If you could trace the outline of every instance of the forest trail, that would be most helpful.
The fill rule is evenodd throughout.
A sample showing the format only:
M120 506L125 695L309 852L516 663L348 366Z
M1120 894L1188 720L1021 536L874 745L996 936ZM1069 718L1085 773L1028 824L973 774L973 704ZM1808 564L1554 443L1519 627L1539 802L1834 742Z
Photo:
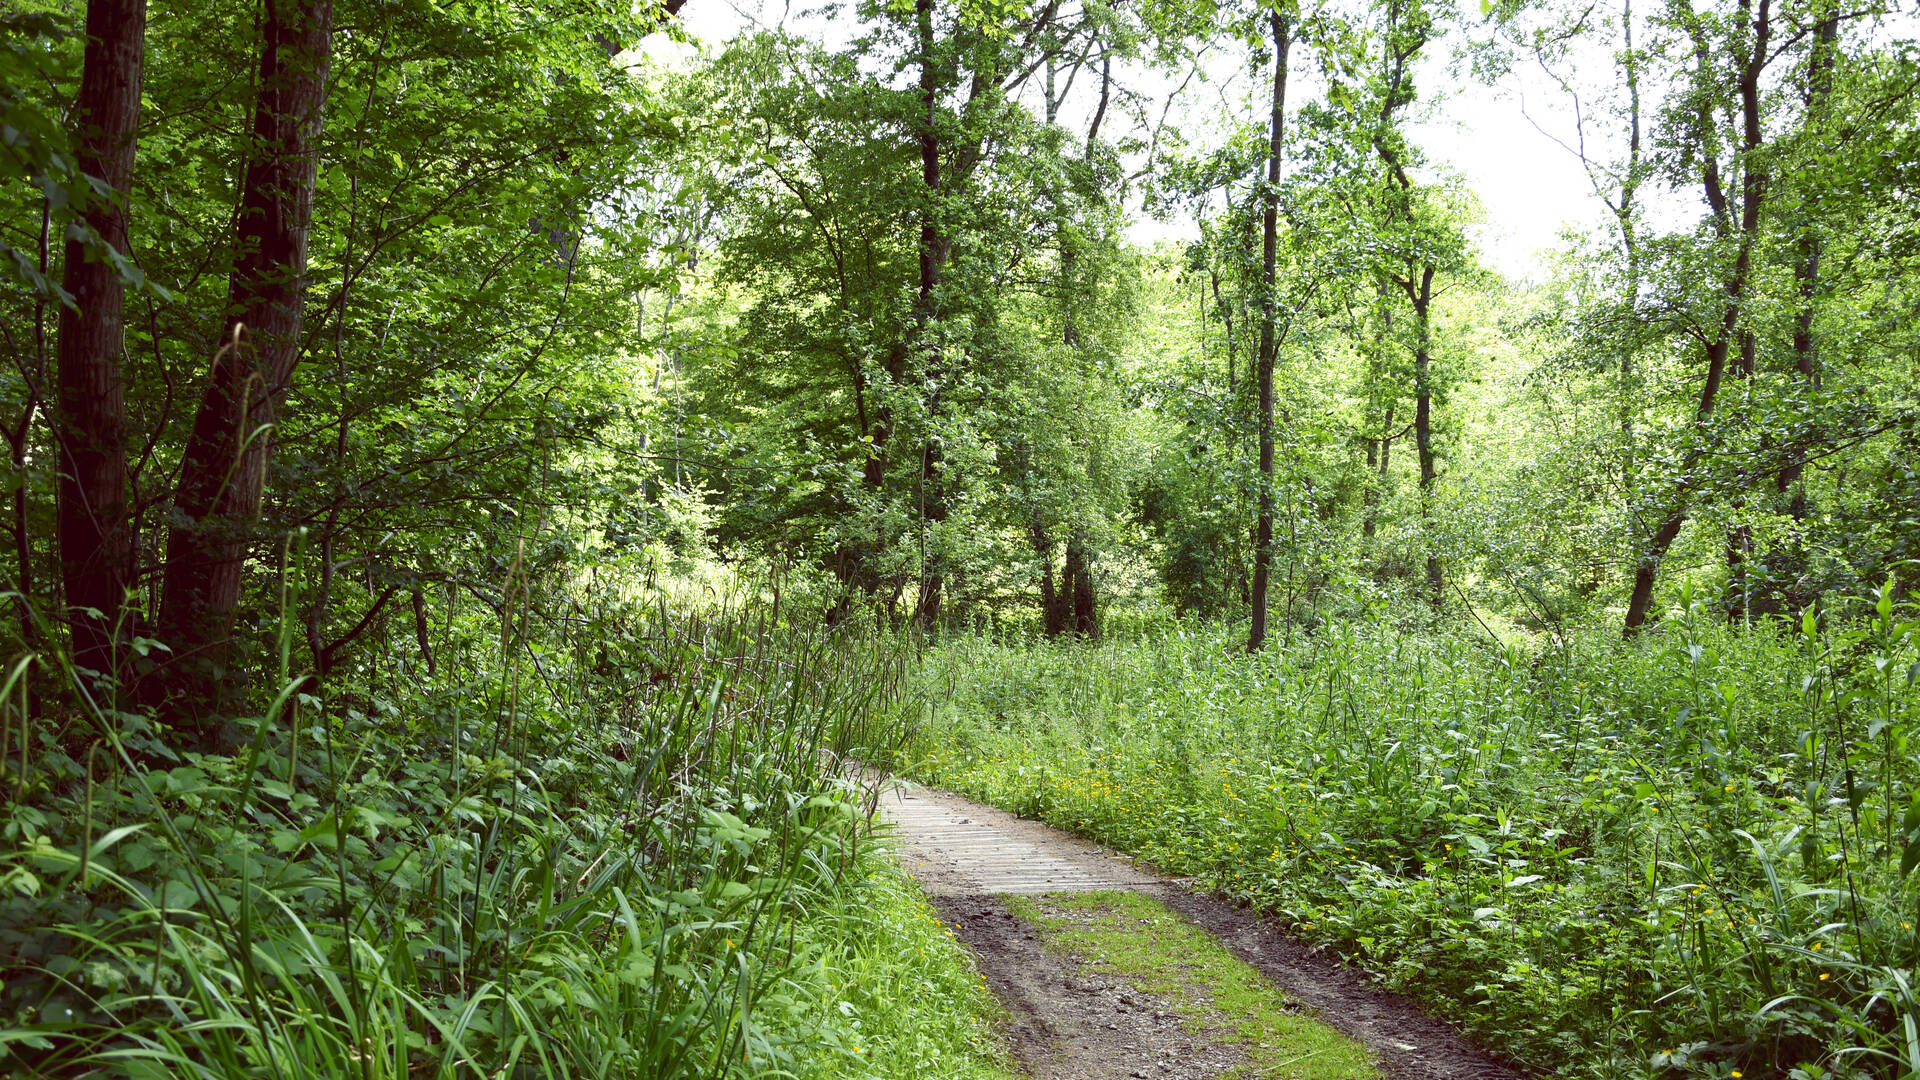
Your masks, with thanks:
M1037 1080L1203 1080L1230 1075L1252 1080L1381 1076L1393 1080L1520 1080L1523 1075L1472 1046L1451 1026L1371 982L1367 976L1289 936L1277 921L1143 869L1124 856L1051 827L945 792L895 781L878 803L898 857L974 956L982 974L1009 1014L1005 1034L1016 1061ZM1230 987L1234 974L1204 958L1215 942L1252 971L1273 1005L1263 1013ZM1155 969L1155 953L1170 955Z

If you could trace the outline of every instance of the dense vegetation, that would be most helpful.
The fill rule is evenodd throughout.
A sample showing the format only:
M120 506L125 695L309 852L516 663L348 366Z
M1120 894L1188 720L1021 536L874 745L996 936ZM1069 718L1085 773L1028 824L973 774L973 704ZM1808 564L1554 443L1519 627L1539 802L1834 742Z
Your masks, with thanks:
M1817 0L1615 2L1396 0L888 0L690 45L683 0L15 0L0 11L0 419L7 446L0 740L0 1052L23 1075L1001 1075L966 959L869 841L870 767L895 765L1113 841L1276 910L1548 1072L1589 1076L1910 1077L1920 1073L1913 592L1920 583L1920 338L1915 338L1920 68L1909 10ZM1599 210L1518 280L1489 268L1475 226L1498 213L1422 146L1466 79L1528 92L1593 190L1542 194Z
M288 680L240 755L189 754L181 764L138 766L106 715L68 728L31 723L10 707L6 728L35 739L13 771L0 932L9 961L5 1042L13 1064L37 1075L466 1075L710 1077L724 1075L1004 1077L980 1018L985 992L928 906L872 848L859 792L836 769L849 753L887 743L883 705L900 671L891 651L874 643L766 632L764 620L736 611L704 617L602 605L554 627L500 630L490 618L457 617L440 643L440 675L422 682L411 657L370 657L360 692L322 701ZM30 699L24 663L6 689Z
M1544 1074L1571 1076L1909 1076L1919 1067L1912 1033L1920 1015L1911 976L1920 939L1911 870L1920 859L1920 771L1911 740L1920 712L1915 612L1887 605L1844 627L1779 625L1738 633L1696 606L1644 648L1589 634L1533 652L1458 629L1362 619L1333 625L1287 650L1246 657L1215 629L1168 627L1139 639L1066 650L959 641L932 653L923 676L931 707L912 770L930 781L1104 840L1284 916L1307 938L1338 948Z

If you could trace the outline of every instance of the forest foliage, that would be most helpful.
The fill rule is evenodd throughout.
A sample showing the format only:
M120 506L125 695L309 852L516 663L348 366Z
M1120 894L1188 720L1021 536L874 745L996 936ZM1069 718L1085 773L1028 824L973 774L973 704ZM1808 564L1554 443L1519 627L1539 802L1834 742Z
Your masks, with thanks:
M1906 1076L1920 1070L1913 982L1912 594L1920 579L1915 274L1920 62L1907 9L1875 1L1261 0L877 0L695 46L681 1L15 0L0 15L0 420L7 444L0 748L0 1042L10 1066L46 1074L819 1075L997 1075L964 957L869 848L858 762L896 763L1144 852L1280 911L1543 1067L1597 1075ZM1467 79L1509 88L1529 79L1560 105L1560 138L1604 212L1516 279L1488 265L1476 193L1422 144Z

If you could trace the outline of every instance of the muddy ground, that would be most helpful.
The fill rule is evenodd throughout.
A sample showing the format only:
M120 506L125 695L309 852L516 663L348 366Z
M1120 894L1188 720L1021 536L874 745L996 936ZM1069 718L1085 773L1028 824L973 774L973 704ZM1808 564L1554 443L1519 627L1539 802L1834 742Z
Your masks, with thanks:
M973 953L984 977L1011 1017L1003 1035L1018 1064L1037 1080L1114 1080L1119 1077L1152 1080L1209 1080L1245 1063L1245 1054L1209 1030L1193 1031L1177 1013L1174 1002L1145 995L1121 979L1103 976L1041 944L1041 931L1010 912L996 896L942 896L935 904Z

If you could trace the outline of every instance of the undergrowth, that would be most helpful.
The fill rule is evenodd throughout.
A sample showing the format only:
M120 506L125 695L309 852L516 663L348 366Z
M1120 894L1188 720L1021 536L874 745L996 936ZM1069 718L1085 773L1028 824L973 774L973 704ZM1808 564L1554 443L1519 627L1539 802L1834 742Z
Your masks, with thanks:
M1407 630L1386 622L1331 623L1293 646L1247 657L1227 630L1193 626L1090 645L1037 647L959 638L928 656L909 771L920 778L1092 836L1287 917L1304 937L1338 949L1544 1075L1575 1077L1909 1078L1920 1075L1920 1004L1913 987L1920 900L1911 872L1920 857L1920 766L1910 739L1920 716L1913 614L1884 593L1873 611L1737 630L1695 611L1630 644L1597 633L1531 649L1493 642L1478 628Z
M1015 1080L1017 1074L991 1027L1000 1010L958 939L891 857L862 850L869 871L839 898L829 917L817 917L802 924L803 947L796 950L796 969L816 993L785 1019L789 1037L809 1040L815 1052L795 1073L804 1078L855 1080Z
M271 706L238 724L245 743L235 755L183 752L164 725L109 706L115 692L48 651L20 656L0 687L0 790L0 1070L26 1076L217 1077L945 1077L1002 1078L981 1021L986 1002L965 959L912 891L869 853L865 795L845 761L885 758L897 738L883 708L900 683L905 655L886 641L823 629L772 628L761 611L600 600L490 620L486 611L451 614L433 667L396 645L329 687L285 670ZM896 987L912 987L913 1007L894 1014L878 1002Z

